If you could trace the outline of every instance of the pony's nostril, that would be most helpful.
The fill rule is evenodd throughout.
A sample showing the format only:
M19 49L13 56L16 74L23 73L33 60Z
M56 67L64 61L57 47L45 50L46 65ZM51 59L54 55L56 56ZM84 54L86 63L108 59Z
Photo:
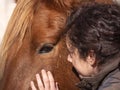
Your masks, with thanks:
M48 53L51 51L53 51L51 50L55 47L54 46L53 44L46 44L42 46L38 51L39 54Z

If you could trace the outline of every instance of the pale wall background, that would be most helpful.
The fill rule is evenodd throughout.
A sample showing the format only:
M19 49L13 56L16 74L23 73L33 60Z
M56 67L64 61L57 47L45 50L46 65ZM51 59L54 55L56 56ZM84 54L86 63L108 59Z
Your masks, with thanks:
M0 43L2 39L5 31L10 17L12 13L14 8L15 8L16 4L14 1L15 0L0 0Z

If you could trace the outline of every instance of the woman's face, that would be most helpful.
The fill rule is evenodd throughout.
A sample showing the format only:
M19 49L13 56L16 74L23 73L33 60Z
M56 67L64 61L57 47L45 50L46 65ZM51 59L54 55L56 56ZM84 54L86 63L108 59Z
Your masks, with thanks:
M89 77L93 75L95 70L95 66L94 68L89 61L89 59L92 59L88 56L87 58L86 56L86 59L81 58L79 54L78 49L74 47L68 42L66 42L68 50L69 50L68 58L67 58L69 62L71 62L72 63L74 67L77 71L79 73L80 77Z

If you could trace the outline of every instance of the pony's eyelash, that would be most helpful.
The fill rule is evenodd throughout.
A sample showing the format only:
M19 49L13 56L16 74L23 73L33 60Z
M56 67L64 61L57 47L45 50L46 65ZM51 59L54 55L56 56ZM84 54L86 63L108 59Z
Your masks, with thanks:
M53 44L46 44L41 47L42 48L37 49L37 53L40 54L49 53L51 51L53 51L51 50L55 47L54 46Z

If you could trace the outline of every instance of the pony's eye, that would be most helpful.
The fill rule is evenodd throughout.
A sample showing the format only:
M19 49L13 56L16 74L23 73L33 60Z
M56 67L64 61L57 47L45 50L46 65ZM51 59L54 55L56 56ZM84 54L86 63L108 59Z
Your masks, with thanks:
M48 53L51 51L53 51L51 50L55 47L54 46L53 44L46 44L42 46L38 51L39 54Z

